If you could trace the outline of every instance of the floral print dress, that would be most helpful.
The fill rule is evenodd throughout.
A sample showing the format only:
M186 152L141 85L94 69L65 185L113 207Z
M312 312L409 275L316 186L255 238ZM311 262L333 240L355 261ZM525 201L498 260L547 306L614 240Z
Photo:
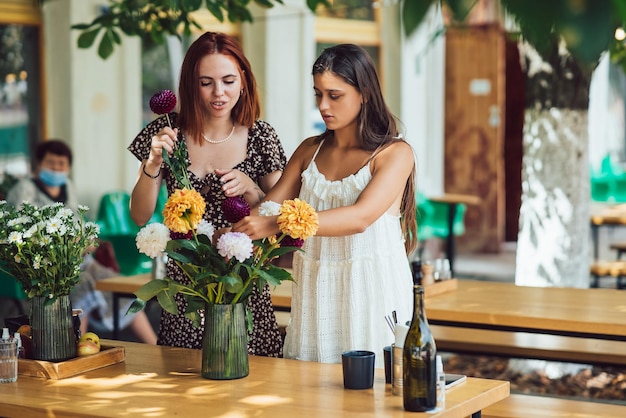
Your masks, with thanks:
M247 175L257 183L262 177L278 170L282 171L286 163L286 158L283 148L272 126L261 120L257 120L249 130L246 158L234 167ZM249 335L248 350L250 354L277 357L282 356L282 342L270 297L269 288L266 284L261 291L255 287L246 305L253 317L253 328ZM194 327L191 321L185 318L186 303L179 293L175 298L179 308L179 315L172 315L162 310L157 344L164 345L201 349L203 329ZM189 172L190 181L193 187L202 194L206 202L205 219L213 224L216 229L231 225L224 218L221 211L221 205L225 199L218 176L212 172L202 179ZM147 125L133 140L128 149L140 161L148 158L151 144L151 138L168 123L166 116L161 116ZM188 283L188 279L173 261L169 260L167 264L167 276L182 283ZM165 163L161 168L169 196L179 186ZM177 113L171 113L169 117L175 127ZM181 132L178 140L186 140Z

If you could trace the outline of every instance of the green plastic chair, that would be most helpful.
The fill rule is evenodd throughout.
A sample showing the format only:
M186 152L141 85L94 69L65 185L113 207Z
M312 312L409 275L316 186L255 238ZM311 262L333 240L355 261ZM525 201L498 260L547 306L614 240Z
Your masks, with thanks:
M422 242L428 239L435 237L446 239L448 236L448 215L449 205L444 203L430 201L424 194L418 192L416 196L417 210L418 236L418 240ZM465 234L464 218L466 210L466 205L458 204L453 225L453 235L458 236Z
M12 276L1 271L0 272L0 297L5 297L7 298L21 300L26 299L26 295L22 288L21 284Z
M140 228L135 223L131 218L129 209L130 199L129 193L125 191L114 191L105 194L101 197L96 222L100 227L100 233L101 237L111 235L136 235Z
M100 227L100 233L99 238L112 243L115 254L120 270L120 275L134 275L149 272L152 267L152 260L144 254L140 253L136 247L135 238L140 229L131 218L129 209L130 197L129 193L125 191L114 191L104 194L101 198L96 222Z

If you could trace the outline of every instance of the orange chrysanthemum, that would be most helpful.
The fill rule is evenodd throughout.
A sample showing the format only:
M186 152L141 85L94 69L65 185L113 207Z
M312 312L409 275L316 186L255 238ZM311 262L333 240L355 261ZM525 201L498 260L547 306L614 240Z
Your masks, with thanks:
M312 236L317 232L318 226L318 216L315 210L306 202L296 198L297 199L284 201L280 208L280 213L277 222L279 227L282 232L296 239L306 239Z
M172 232L187 233L192 230L195 230L202 219L206 207L206 203L200 193L193 189L182 188L184 189L177 189L168 199L164 207L163 212L164 220L163 222Z

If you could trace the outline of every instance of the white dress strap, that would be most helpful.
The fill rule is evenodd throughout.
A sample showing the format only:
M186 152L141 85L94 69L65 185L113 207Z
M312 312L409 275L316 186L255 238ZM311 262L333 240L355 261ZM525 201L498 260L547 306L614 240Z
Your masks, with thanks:
M320 150L325 140L322 140L319 145L314 154L309 164L309 166L314 161Z

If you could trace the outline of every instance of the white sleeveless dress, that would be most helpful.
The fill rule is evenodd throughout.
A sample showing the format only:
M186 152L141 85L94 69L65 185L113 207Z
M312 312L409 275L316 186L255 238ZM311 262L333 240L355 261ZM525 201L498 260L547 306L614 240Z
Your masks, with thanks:
M398 322L403 323L411 319L413 304L412 277L409 263L405 250L399 215L385 213L362 233L337 237L312 237L306 240L302 252L294 252L293 271L295 282L293 286L291 318L287 328L283 357L288 358L329 363L341 363L341 353L348 350L368 350L376 353L376 367L383 367L383 347L393 343L394 337L385 319L393 310L397 312ZM302 174L302 184L299 198L306 201L318 211L352 205L371 180L371 172L368 164L352 175L338 181L329 181L318 171L315 161L319 147L310 164Z

